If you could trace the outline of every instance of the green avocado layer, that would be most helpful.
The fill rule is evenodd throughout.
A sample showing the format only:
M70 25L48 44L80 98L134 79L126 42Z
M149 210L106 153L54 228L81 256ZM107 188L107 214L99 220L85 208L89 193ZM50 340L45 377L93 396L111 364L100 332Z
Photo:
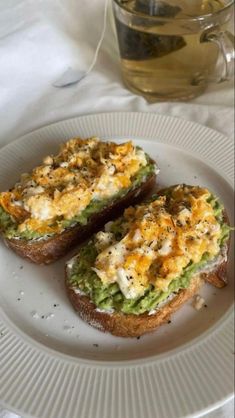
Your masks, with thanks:
M141 168L133 178L132 181L131 187L122 189L115 195L110 198L101 200L94 200L83 210L81 214L69 220L58 219L49 225L51 226L56 225L62 226L62 229L70 228L78 224L82 225L86 225L90 216L101 211L105 207L110 205L110 204L126 195L128 192L136 188L141 185L141 183L145 181L147 177L154 173L156 167L154 163L149 162L146 166ZM10 215L4 211L0 204L0 229L6 238L13 238L15 237L28 240L36 239L41 238L47 238L55 234L43 235L37 232L29 230L26 230L20 233L18 230L18 225ZM150 158L146 155L148 162Z
M167 292L156 290L151 284L146 290L143 296L132 299L126 299L119 287L117 283L106 285L103 284L98 276L92 269L98 254L92 239L88 244L82 247L79 253L79 257L75 261L69 273L68 281L70 287L78 289L88 295L94 303L99 309L120 311L126 314L134 314L138 315L156 309L157 305L167 299L172 293L176 293L181 289L189 287L191 278L194 274L205 266L211 260L206 252L198 263L190 263L184 270L182 275L171 282ZM210 202L214 209L216 217L221 225L221 231L220 246L222 247L229 237L230 227L223 222L223 206L211 195ZM116 239L119 240L122 238L121 224L122 226L122 218L118 218L112 225L111 230L115 235Z

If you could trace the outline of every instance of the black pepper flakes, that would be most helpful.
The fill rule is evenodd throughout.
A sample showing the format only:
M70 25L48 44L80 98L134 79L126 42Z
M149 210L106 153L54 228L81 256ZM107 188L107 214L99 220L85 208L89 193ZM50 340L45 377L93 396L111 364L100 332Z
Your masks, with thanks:
M169 324L173 321L170 320L168 320L168 324Z
M94 347L98 347L100 346L96 343L94 343L93 345Z

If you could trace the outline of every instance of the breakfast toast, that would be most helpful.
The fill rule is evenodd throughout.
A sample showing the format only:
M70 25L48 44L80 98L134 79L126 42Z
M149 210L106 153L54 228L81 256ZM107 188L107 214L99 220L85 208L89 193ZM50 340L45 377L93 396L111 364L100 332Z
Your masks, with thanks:
M69 300L82 319L102 331L123 337L136 337L154 330L162 324L168 321L171 315L193 296L197 294L202 285L207 282L219 288L225 286L227 282L226 269L230 227L222 204L206 189L193 186L178 185L161 191L148 202L126 209L122 217L106 225L105 230L93 236L67 264L66 269L66 287Z
M37 264L48 264L63 256L74 246L80 243L110 219L121 214L125 207L140 200L151 191L155 184L156 174L158 170L156 165L142 149L133 145L131 141L120 144L101 141L97 138L89 138L85 140L74 138L63 144L58 155L45 157L41 165L37 167L30 173L23 174L19 182L10 190L0 193L0 230L6 244L19 255Z

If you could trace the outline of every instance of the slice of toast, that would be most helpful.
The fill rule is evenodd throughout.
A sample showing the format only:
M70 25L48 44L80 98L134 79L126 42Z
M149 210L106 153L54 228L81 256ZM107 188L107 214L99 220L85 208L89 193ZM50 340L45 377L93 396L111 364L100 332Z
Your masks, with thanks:
M156 179L156 174L150 174L141 185L131 190L124 196L114 201L111 205L107 206L98 213L91 215L86 225L78 225L66 229L61 233L46 239L33 240L17 239L13 238L11 239L5 238L5 244L20 256L29 260L37 264L48 264L53 262L65 255L69 250L89 237L93 233L100 229L102 225L115 217L119 216L127 206L134 204L140 201L151 192L155 185Z
M155 162L139 147L135 147L131 140L121 144L108 141L102 141L98 138L94 137L86 139L73 138L63 144L58 154L45 157L40 165L35 167L30 173L24 173L14 187L0 194L0 230L7 245L19 255L37 264L48 264L63 256L74 246L85 240L105 223L114 217L120 215L126 206L137 202L150 192L155 185L156 173L159 171Z
M161 325L168 321L173 313L178 310L181 306L195 295L196 295L205 282L206 281L215 286L221 288L227 284L226 267L227 262L225 258L219 266L215 268L212 272L196 274L191 280L190 285L187 289L180 290L177 295L153 314L144 313L139 315L129 314L125 314L118 312L109 313L98 309L88 296L78 293L72 288L69 285L66 279L66 288L69 299L81 318L92 326L104 332L108 332L116 336L125 337L137 337L149 332L153 331Z
M98 308L88 296L72 285L69 279L70 268L68 263L65 282L67 294L74 308L82 319L94 327L104 332L109 332L115 336L126 337L137 337L146 333L153 331L161 325L169 320L170 316L192 297L197 294L202 285L207 282L219 288L224 287L227 283L227 275L226 271L227 265L227 258L229 247L229 238L221 247L221 251L213 262L208 262L206 266L201 270L195 272L191 278L189 286L185 289L179 290L176 294L172 293L171 297L157 307L155 311L146 312L141 314L126 314L119 311L113 310L109 312ZM229 220L225 210L223 213L223 223L229 225ZM159 196L163 191L158 192ZM76 257L80 258L78 253Z

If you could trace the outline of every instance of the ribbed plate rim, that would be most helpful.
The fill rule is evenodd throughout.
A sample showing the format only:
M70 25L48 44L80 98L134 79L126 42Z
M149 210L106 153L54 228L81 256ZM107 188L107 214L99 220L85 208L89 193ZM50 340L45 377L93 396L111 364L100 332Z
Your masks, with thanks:
M231 152L233 145L230 139L222 134L194 122L189 121L170 116L161 115L152 113L128 112L110 112L105 113L86 115L60 121L38 129L25 135L0 149L0 156L9 151L16 141L20 144L31 137L39 135L44 135L49 131L55 131L60 128L65 130L70 126L75 125L79 126L90 123L99 123L102 131L104 124L108 122L112 124L112 128L116 129L119 124L126 123L127 117L130 123L132 123L128 136L138 137L135 133L134 122L141 120L155 123L155 129L145 135L145 139L150 139L157 135L158 130L161 131L160 127L168 125L168 130L173 131L175 135L179 134L179 129L183 137L190 134L196 143L198 135L204 134L208 144L209 139L213 139L217 144L220 143ZM95 376L97 381L98 370L102 370L103 382L105 375L120 378L122 370L130 370L132 380L135 372L141 377L141 383L146 370L150 373L150 369L156 370L165 363L166 367L174 360L174 367L182 356L182 353L170 354L169 358L154 359L138 366L135 361L137 368L137 372L127 361L122 367L120 364L109 362L107 366L90 363L88 366L78 359L77 371L84 369L87 376ZM221 338L224 338L225 327L226 328L228 337L231 337L232 312L226 316L224 326L221 322L219 328L208 335L201 341L196 341L196 344L187 346L183 350L186 356L190 353L196 352L200 345L202 350L207 343L208 338L212 340L214 344L217 342L221 344ZM226 161L223 160L219 162L213 158L214 156L208 151L204 154L199 152L187 144L187 151L196 152L198 156L205 157L210 165L217 164L218 170L224 178L232 185L235 184L231 175L233 171L233 165L231 159ZM23 342L21 335L15 335L16 331L10 328L8 321L3 320L2 325L0 320L0 330L4 328L13 338L26 346L28 350L38 351L41 356L56 358L56 352L51 353L43 346L38 347L34 346L32 341ZM227 393L221 394L221 399L214 401L208 399L209 405L200 405L198 411L191 411L183 416L192 417L200 411L203 414L210 410L221 405L223 402L232 397L233 390L227 390ZM7 391L7 399L2 399L3 403L8 407L12 407L17 413L21 412L29 416L45 417L35 411L35 415L31 415L30 410L30 404L26 409L22 403L18 407L16 401L12 401L15 393ZM70 361L67 355L63 359L63 355L57 357L57 363L61 366L60 377L63 373L63 368L66 369L66 363ZM158 138L161 142L173 145L178 145L178 139L170 143L166 139ZM45 418L54 418L55 409ZM40 411L40 398L37 401L37 411ZM53 400L51 395L47 400L47 406ZM126 136L121 134L117 133L111 136L121 137ZM86 412L86 408L91 409L83 405L82 414ZM137 417L140 417L141 411L137 411ZM87 418L92 415L80 415ZM22 389L25 382L22 379ZM229 350L232 343L228 343ZM122 392L118 391L120 398ZM155 414L147 416L152 418ZM83 391L86 389L83 384ZM100 394L96 394L96 398ZM138 136L143 137L143 134Z

